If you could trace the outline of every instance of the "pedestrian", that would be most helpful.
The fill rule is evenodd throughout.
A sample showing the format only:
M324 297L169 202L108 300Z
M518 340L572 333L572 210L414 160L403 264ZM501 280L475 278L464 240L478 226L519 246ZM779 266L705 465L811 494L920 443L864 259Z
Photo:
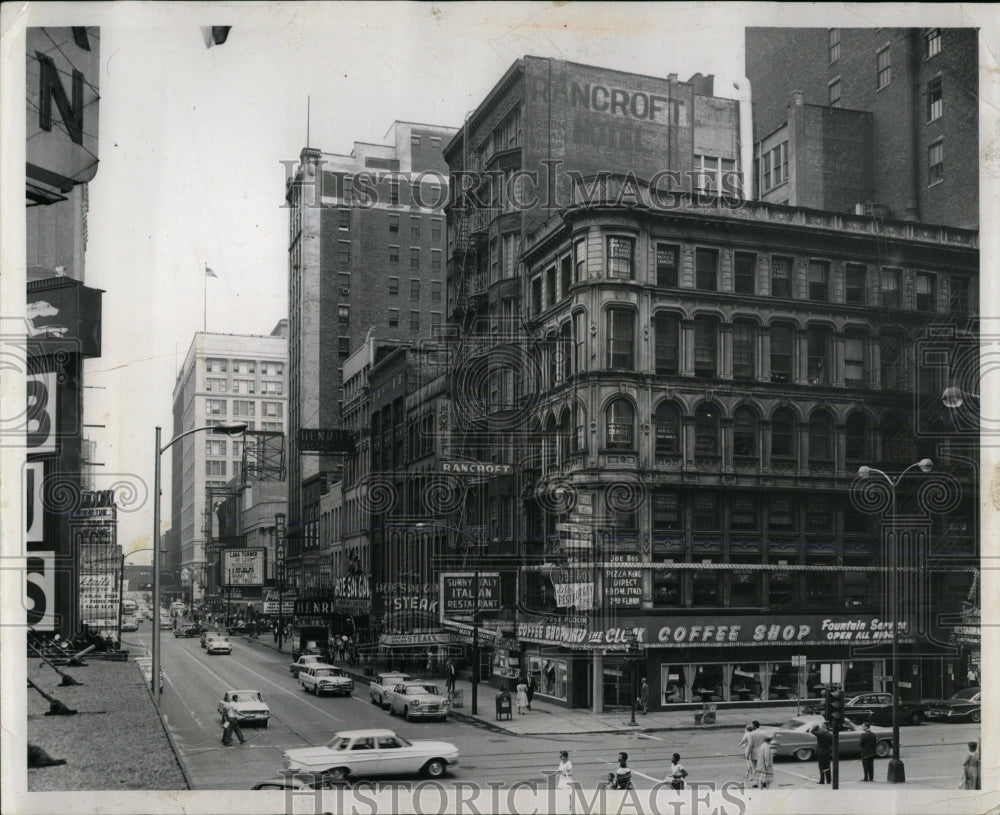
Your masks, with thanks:
M639 700L642 712L645 716L648 712L649 686L646 678L644 676L642 679L639 696Z
M760 724L758 720L753 720L751 723L752 730L750 734L750 755L753 766L753 774L754 782L753 786L756 786L757 766L757 758L761 747L767 734L760 730Z
M670 769L670 781L672 789L679 791L684 788L684 780L688 774L686 770L680 762L680 755L674 752L672 756L672 761Z
M816 729L815 734L817 741L817 754L820 777L817 783L821 784L832 783L831 772L831 766L833 746L833 740L832 735L823 721Z
M876 739L875 734L871 732L870 723L866 721L862 725L862 733L859 739L859 748L861 755L861 759L863 770L863 782L874 782L874 761L876 753Z
M754 776L754 760L753 756L751 738L754 728L752 724L747 724L740 742L740 746L743 752L746 761L745 780L752 780Z
M516 703L518 708L519 714L523 714L527 708L528 704L527 686L522 675L516 687Z
M966 758L963 767L963 778L959 788L964 789L981 790L980 764L980 756L978 744L975 740L968 742L969 753Z
M273 631L272 629L274 643L277 643L278 639L278 625L276 622L273 626Z
M426 658L426 672L428 676L432 675L433 661L433 651L428 648Z
M568 751L563 750L559 752L560 760L556 773L556 789L569 791L569 805L568 812L572 814L574 811L574 798L572 788L572 762L570 761Z
M457 674L453 660L448 660L446 671L446 686L449 698L454 695Z
M756 785L761 789L767 789L769 785L773 782L773 762L772 739L771 735L766 735L763 739L756 755L756 766L757 770Z
M245 738L240 727L237 711L233 702L226 702L224 708L224 718L223 727L222 744L226 746L231 746L233 736L235 733L241 745L245 742Z
M529 672L527 682L527 708L530 712L532 702L535 692L537 689L537 685L533 674Z

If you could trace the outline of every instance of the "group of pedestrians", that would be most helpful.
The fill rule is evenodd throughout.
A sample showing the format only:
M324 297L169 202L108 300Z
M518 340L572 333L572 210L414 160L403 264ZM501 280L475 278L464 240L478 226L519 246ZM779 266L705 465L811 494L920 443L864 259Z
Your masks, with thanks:
M773 782L773 751L771 735L761 730L759 720L754 720L746 726L740 743L746 762L745 779L751 782L753 788L767 789Z
M533 675L529 673L526 677L525 673L521 673L518 679L516 687L516 703L519 714L523 714L527 711L531 711L531 704L535 693L537 689L537 685Z

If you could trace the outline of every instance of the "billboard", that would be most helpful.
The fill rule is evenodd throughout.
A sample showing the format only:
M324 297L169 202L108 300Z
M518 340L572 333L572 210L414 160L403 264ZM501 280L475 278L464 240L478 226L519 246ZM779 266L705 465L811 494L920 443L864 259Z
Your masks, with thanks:
M500 586L499 572L462 572L440 574L440 593L439 608L443 619L448 617L472 615L476 611L497 611L501 609ZM476 597L476 586L478 582L478 605Z
M222 585L229 587L240 587L263 586L264 580L266 549L262 548L223 549L223 566Z

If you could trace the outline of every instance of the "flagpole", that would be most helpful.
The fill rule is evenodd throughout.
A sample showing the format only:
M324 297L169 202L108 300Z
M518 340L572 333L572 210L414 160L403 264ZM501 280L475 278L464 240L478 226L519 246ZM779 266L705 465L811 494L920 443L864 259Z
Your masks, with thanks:
M203 333L207 333L207 289L208 269L207 264L203 273Z

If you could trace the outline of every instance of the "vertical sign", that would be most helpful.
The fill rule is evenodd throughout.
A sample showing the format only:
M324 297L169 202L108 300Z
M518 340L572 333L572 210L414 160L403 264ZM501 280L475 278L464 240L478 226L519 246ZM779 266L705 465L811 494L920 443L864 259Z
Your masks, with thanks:
M641 561L638 553L619 553L612 556L612 562L616 565L608 569L606 574L605 595L608 606L613 608L634 607L640 607L642 596L642 570L635 568L625 568L624 564L637 564Z
M26 383L27 403L27 454L47 454L56 452L57 422L56 406L57 386L57 373L53 371L44 373L28 374Z

